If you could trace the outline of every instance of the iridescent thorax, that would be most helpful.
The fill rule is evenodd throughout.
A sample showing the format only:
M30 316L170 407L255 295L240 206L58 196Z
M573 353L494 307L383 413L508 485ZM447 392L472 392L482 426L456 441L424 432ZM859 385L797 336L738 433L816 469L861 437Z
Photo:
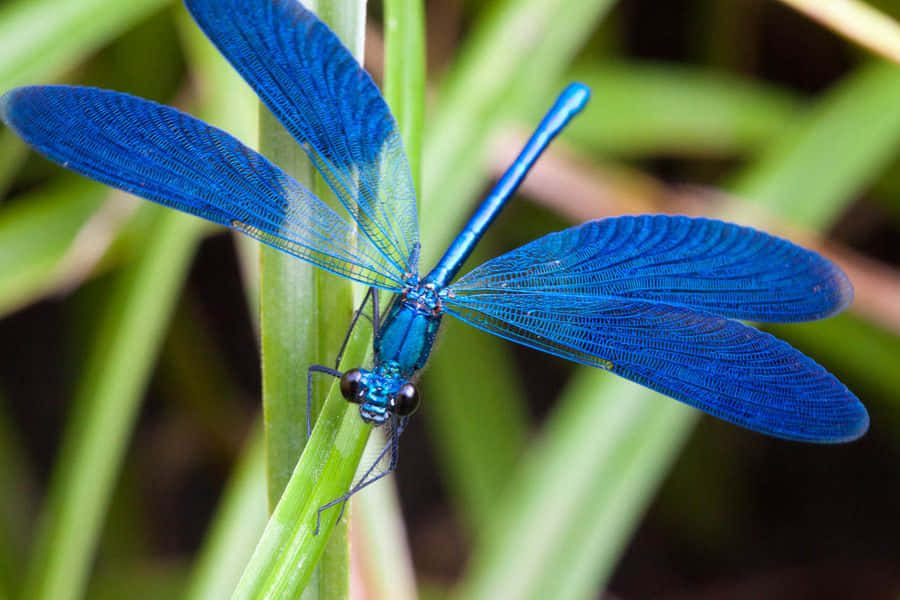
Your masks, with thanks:
M392 413L397 411L409 397L415 395L415 389L409 381L426 363L438 331L443 313L439 292L435 285L413 280L393 302L379 328L374 341L375 366L372 370L360 369L354 371L359 374L353 390L349 390L353 401L360 403L360 414L365 421L377 424L385 423ZM414 410L415 406L406 406Z

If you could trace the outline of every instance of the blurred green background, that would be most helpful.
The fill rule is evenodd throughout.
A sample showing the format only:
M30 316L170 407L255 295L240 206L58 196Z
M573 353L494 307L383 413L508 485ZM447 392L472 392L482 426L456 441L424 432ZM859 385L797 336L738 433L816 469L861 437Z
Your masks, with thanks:
M398 477L357 497L351 522L352 598L429 598L898 598L900 589L900 67L877 55L900 47L900 36L861 19L857 43L775 0L491 0L433 0L424 4L428 74L420 191L425 262L432 261L565 83L577 78L593 87L593 101L545 156L480 248L474 262L578 221L624 213L669 212L717 216L765 228L826 252L847 270L857 289L856 303L846 314L823 322L766 328L820 361L855 392L870 410L871 430L861 441L831 448L772 440L717 421L627 383L448 322L422 381L424 406L403 438ZM65 172L26 149L6 129L0 134L0 598L224 597L230 594L266 522L266 477L258 427L261 385L256 327L256 249L193 219L175 215ZM257 106L253 96L212 50L178 3L165 0L7 0L0 8L0 88L51 81L103 86L179 106L257 146ZM381 2L367 8L366 66L379 82L385 71ZM896 20L900 3L868 3ZM857 24L852 10L840 24Z

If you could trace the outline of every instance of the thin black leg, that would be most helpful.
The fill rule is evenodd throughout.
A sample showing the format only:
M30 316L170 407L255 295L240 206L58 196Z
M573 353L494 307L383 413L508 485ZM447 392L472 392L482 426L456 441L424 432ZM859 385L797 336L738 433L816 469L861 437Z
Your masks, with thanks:
M334 368L336 369L340 368L340 364L345 350L350 338L351 334L369 299L372 298L373 306L373 331L377 334L379 321L377 294L377 289L370 286L359 307L355 312L343 341L337 355Z
M312 377L313 373L323 373L338 378L342 376L342 372L323 365L310 365L307 372L307 401L306 412L307 442L311 435L312 388Z
M357 322L363 311L369 299L372 298L374 312L372 321L375 333L377 332L379 319L378 312L378 303L377 288L370 287L359 307L355 312L343 341L337 355L334 368L330 368L323 365L311 365L308 370L307 377L307 409L306 413L307 429L307 441L311 434L312 377L312 373L316 372L331 375L337 378L341 377L342 373L339 369L342 358L352 332Z
M391 429L390 438L373 463L354 486L343 495L320 507L317 512L317 520L314 535L318 535L320 529L321 517L324 511L342 503L341 509L336 522L342 518L345 510L347 501L356 493L394 472L397 468L399 456L399 437L405 428L408 418L398 418ZM388 452L390 451L390 462L385 470L371 477L370 475Z
M380 327L380 319L381 317L379 307L379 295L378 297L379 290L374 287L370 287L370 291L373 307L373 317L372 321L373 325L373 336L378 334Z

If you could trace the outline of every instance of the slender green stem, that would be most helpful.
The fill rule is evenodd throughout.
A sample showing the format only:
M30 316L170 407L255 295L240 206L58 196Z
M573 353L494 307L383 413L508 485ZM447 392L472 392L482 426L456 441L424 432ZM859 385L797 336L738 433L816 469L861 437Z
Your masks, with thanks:
M355 579L363 582L365 595L373 600L384 599L411 600L416 597L416 582L393 477L388 477L354 497L352 523L354 551L361 571ZM385 97L396 119L402 135L415 187L420 190L420 171L424 116L425 70L424 22L422 0L385 0ZM368 444L377 452L387 442L381 432L373 432Z
M509 119L510 107L523 104L515 98L528 98L527 107L538 118L557 91L548 88L561 77L579 47L614 2L605 0L593 2L577 0L506 0L496 3L476 22L442 85L438 103L430 119L424 147L422 214L423 263L427 268L457 232L487 180L487 157L494 137ZM434 352L425 380L428 392L425 413L443 470L448 473L453 496L460 499L465 521L475 536L489 517L494 497L507 482L509 471L523 450L529 424L520 385L499 341L480 333L464 331L462 325L448 323L439 350ZM535 86L546 86L548 90L535 90Z
M335 380L320 375L314 387L311 418L316 424L314 436L306 443L306 382L308 367L313 364L332 364L353 312L353 289L350 283L276 251L264 247L261 253L260 303L260 330L263 364L263 401L267 456L269 505L275 511L235 594L237 598L268 589L277 597L292 597L306 588L306 597L342 598L349 594L349 554L345 519L328 545L335 514L324 520L320 535L312 535L318 508L343 494L349 486L370 430L336 391ZM314 174L300 147L267 110L262 108L260 126L260 150L316 193L326 202L338 204L324 184ZM313 6L321 19L328 24L358 58L362 55L366 4L361 0L322 0ZM371 339L371 330L361 326L354 333L354 342L366 348ZM349 352L344 357L363 363L365 352ZM314 575L313 568L324 553L320 569Z
M400 129L416 190L421 190L421 162L424 122L425 54L424 14L421 0L386 0L384 22L385 50L385 66L384 95L398 123Z
M248 441L243 454L223 494L223 498L208 532L204 547L196 562L185 598L193 600L226 598L234 590L240 571L249 559L254 545L265 526L267 513L266 503L265 456L261 427L257 427Z
M775 214L802 225L820 228L831 225L846 205L846 200L868 183L893 160L900 140L900 87L900 67L890 63L876 62L861 67L825 95L813 108L798 118L764 149L758 160L736 175L730 185L732 191Z
M362 422L356 410L351 410L335 388L327 398L311 437L247 567L246 567L233 598L256 598L260 597L289 598L298 597L311 581L315 567L323 553L340 510L339 505L322 513L320 532L315 533L319 508L344 493L350 485L366 443L370 427ZM356 328L349 344L346 356L348 363L364 364L371 344L371 329ZM337 571L337 565L329 565L331 572Z
M583 598L605 583L639 517L700 413L631 383L593 370L580 369L540 442L531 447L522 468L513 475L506 492L495 503L495 516L474 552L470 569L458 591L457 598L492 598L500 594L505 598ZM809 110L809 116L773 143L774 147L793 148L778 161L764 155L765 170L754 164L746 170L754 184L744 189L760 193L762 198L785 194L804 171L807 178L841 169L841 182L851 190L863 183L894 149L878 142L866 161L844 170L845 154L825 151L813 143L794 144L793 140L815 138L821 130L834 130L835 123L860 123L873 94L890 94L894 85L892 78L881 78L864 66ZM836 195L831 188L811 184L808 194L797 197L795 203L811 205L817 209L795 213L792 203L773 204L768 207L780 217L794 214L800 225L820 230L826 225L820 214L837 214L853 197ZM864 126L862 130L876 142L889 134ZM806 171L803 166L814 164L815 170Z
M15 0L0 7L0 90L4 91L14 86L38 83L55 77L76 65L89 53L120 34L131 26L168 4L172 0L132 0L120 2L105 0Z
M125 451L145 384L201 229L199 220L159 208L157 224L143 255L119 275L112 293L102 311L103 319L88 354L86 369L74 397L73 415L66 431L52 479L47 504L44 509L30 565L26 573L23 598L62 600L81 596L114 481Z

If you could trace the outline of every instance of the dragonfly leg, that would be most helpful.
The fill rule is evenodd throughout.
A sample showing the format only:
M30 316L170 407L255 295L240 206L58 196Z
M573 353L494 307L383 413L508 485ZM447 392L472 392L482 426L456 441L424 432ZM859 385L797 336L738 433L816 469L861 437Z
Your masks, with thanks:
M356 484L346 493L332 501L320 507L317 512L317 520L314 535L318 535L320 528L322 512L341 503L341 509L336 521L340 521L346 509L346 503L353 495L390 474L397 469L399 454L399 438L406 426L408 418L402 417L397 419L391 430L389 441L381 451L371 465ZM385 470L373 476L372 473L388 452L390 452L390 462Z
M338 378L342 376L341 371L322 365L310 365L307 372L307 397L306 414L307 440L309 440L311 433L312 389L312 378L314 373L323 373Z
M355 312L343 341L337 355L334 368L339 369L344 352L349 341L351 334L369 299L372 298L373 308L373 315L372 319L373 327L373 333L377 333L379 326L378 299L377 289L370 286L359 307Z
M324 373L337 378L341 377L342 373L339 369L342 358L352 332L360 316L369 317L363 314L363 310L371 297L373 305L373 316L372 320L375 332L377 332L379 322L377 289L370 286L359 307L355 312L347 332L341 345L336 358L334 369L323 365L311 365L308 370L307 375L307 408L306 412L307 430L307 441L311 434L312 386L312 377L313 373Z

